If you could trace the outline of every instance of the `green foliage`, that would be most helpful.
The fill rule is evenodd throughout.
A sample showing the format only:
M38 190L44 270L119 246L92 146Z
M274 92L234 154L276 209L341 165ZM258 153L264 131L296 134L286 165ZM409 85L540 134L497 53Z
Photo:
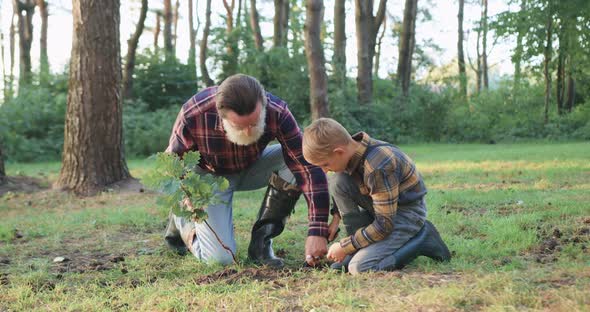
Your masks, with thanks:
M156 156L156 161L153 171L146 176L141 182L147 186L160 191L157 201L158 205L166 210L170 210L175 214L181 216L186 217L198 222L207 218L207 214L204 210L204 207L217 202L215 195L217 191L224 191L229 187L229 183L224 177L215 177L211 175L204 175L195 173L194 168L198 165L200 158L199 153L190 151L184 154L182 159L177 154L159 152ZM181 204L185 200L191 201L192 206Z
M138 54L134 73L133 94L135 98L147 104L147 109L150 111L173 106L178 108L199 90L192 71L195 67L181 63L176 59L165 61L163 55L155 54L148 50L143 53Z

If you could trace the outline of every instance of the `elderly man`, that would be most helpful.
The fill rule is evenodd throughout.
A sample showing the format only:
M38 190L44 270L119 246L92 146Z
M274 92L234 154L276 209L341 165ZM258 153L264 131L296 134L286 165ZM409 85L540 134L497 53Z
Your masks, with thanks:
M174 125L167 150L181 156L188 151L199 151L201 159L196 171L225 177L229 182L229 189L218 194L223 203L205 207L208 214L208 222L214 232L204 224L195 223L171 214L165 236L167 244L181 253L188 250L196 257L206 262L216 262L227 264L233 262L232 254L222 246L216 236L235 254L236 244L234 236L232 214L233 192L257 189L268 185L257 219L253 226L247 257L258 263L278 268L284 265L283 260L275 256L272 247L272 239L283 231L287 218L291 213L300 194L304 194L308 204L309 226L305 247L306 263L314 266L327 252L329 199L326 176L321 169L306 162L302 153L302 133L284 101L264 90L261 84L253 77L237 74L226 79L219 86L207 88L198 93L182 106ZM269 145L275 139L281 144Z

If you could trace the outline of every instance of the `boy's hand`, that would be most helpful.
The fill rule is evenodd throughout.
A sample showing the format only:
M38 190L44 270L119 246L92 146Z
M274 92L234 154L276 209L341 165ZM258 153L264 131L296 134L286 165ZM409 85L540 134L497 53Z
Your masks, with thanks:
M338 234L339 230L339 225L341 218L339 214L335 213L329 226L328 231L329 234L328 238L328 242L330 242L334 241Z
M346 255L339 242L338 242L331 245L328 251L327 258L332 261L337 262L342 262L344 259Z

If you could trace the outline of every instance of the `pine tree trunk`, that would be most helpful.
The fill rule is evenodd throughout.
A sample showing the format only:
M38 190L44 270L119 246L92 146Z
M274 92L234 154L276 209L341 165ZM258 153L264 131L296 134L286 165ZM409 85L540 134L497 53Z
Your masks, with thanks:
M142 35L147 14L148 6L148 0L142 0L139 20L138 20L135 31L131 38L128 41L128 48L123 76L123 97L128 99L133 97L133 77L135 62L137 46L141 35Z
M47 2L44 0L37 0L37 4L41 17L40 47L40 81L41 85L47 86L49 83L49 67L48 54L47 50L48 48L47 43L48 21L48 15Z
M15 26L15 17L17 16L18 6L14 6L14 12L11 18L11 23L9 32L10 40L9 46L10 52L10 73L8 85L9 95L7 98L11 98L14 92L14 78L15 56L15 50L16 46L15 39L16 35Z
M165 57L166 61L171 61L174 57L174 50L172 40L172 30L173 16L172 9L171 0L164 0L164 10L163 14L164 20L164 29L163 33L164 39L164 45Z
M482 27L483 25L482 34L482 62L481 66L483 82L483 86L487 91L489 88L488 65L487 46L488 24L488 0L482 0L483 7L482 20Z
M523 40L525 33L525 27L522 26L526 18L526 0L521 0L519 15L518 30L516 44L514 59L514 63L515 67L514 72L514 93L515 95L519 93L521 76L522 76L521 69L521 65L523 53Z
M482 64L481 43L481 32L482 34L481 27L477 29L477 36L476 51L477 57L476 78L476 87L477 93L480 93L482 88ZM481 19L480 21L480 27L481 25Z
M206 5L206 19L205 26L200 44L200 55L199 59L201 74L202 79L206 86L211 86L215 84L210 77L208 71L206 64L207 57L208 43L208 37L210 32L211 22L211 0L207 0Z
M189 42L190 46L189 49L188 64L191 70L191 74L195 80L197 79L196 74L196 38L197 32L194 27L194 20L193 15L194 17L195 12L193 12L193 0L188 0L188 6L189 28L189 37L190 35Z
M403 97L408 97L411 78L411 67L412 55L414 47L415 27L415 22L417 11L417 0L406 0L405 4L402 28L400 39L400 43L398 63L397 73L398 77L398 82L401 88Z
M158 10L156 13L156 25L154 31L154 53L157 55L159 52L159 37L161 29L161 14Z
M173 54L175 55L176 50L176 46L177 36L178 26L179 12L180 4L179 0L176 0L175 7L174 5L173 22L173 27L172 44Z
M234 18L235 0L231 0L231 4L228 3L227 0L223 0L223 3L226 10L226 57L223 68L223 73L226 78L236 73L237 69L237 41L236 43L237 38L234 34Z
M544 67L545 89L545 102L543 118L544 124L547 124L548 122L549 107L551 99L551 81L550 64L552 56L552 33L553 21L552 17L551 8L549 8L546 25L546 45L544 51Z
M119 29L120 17L118 1L73 0L72 9L74 23L70 67L68 95L61 171L55 186L60 189L69 190L81 195L92 195L110 184L130 177L123 153L120 50Z
M324 12L323 0L307 0L306 9L305 40L305 48L310 78L310 99L312 120L323 117L329 117L327 89L327 77L325 69L325 63L324 52L320 36L321 28Z
M263 51L264 49L263 39L261 33L260 26L259 17L256 5L256 0L250 0L250 22L254 37L255 45L257 51Z
M383 20L383 25L381 34L377 42L377 46L374 63L375 63L374 68L374 73L373 75L378 78L378 74L380 66L380 62L382 43L383 39L386 32L386 25L387 20L385 17Z
M289 11L289 0L274 0L275 15L273 21L274 26L274 30L273 43L274 47L282 47L286 46L287 40L288 25Z
M559 115L563 115L564 111L565 82L566 77L565 70L565 50L564 52L565 47L563 46L564 42L563 34L560 34L559 39L559 47L557 61L558 61L557 70L556 90L557 104L557 110ZM563 32L563 29L560 30Z
M386 0L381 0L377 14L373 17L373 0L355 0L355 18L357 42L357 57L358 61L357 72L357 79L358 103L361 105L370 105L372 102L373 85L372 74L373 62L375 50L376 37L380 26L385 15Z
M32 83L32 78L31 55L30 53L33 39L33 16L35 7L35 3L30 0L26 0L22 2L18 0L13 0L18 9L18 16L19 50L20 59L19 68L19 91L23 87Z
M575 81L572 75L572 73L571 68L568 72L567 94L567 98L565 104L565 109L567 112L571 112L574 106L575 102ZM571 60L569 62L571 67Z
M459 0L458 23L458 40L457 44L458 52L458 62L459 72L460 88L460 92L464 99L467 99L467 79L466 68L463 43L464 43L464 32L463 28L464 10L464 0Z
M346 80L346 38L345 25L346 21L345 4L346 0L336 0L334 10L334 52L332 62L334 70L334 79L337 84L342 87Z
M6 179L6 175L5 170L4 161L2 149L2 147L0 144L0 184L2 184L4 183Z

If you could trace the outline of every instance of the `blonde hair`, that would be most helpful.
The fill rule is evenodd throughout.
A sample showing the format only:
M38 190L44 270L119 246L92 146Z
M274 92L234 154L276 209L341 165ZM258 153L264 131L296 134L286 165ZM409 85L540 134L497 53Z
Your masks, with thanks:
M330 157L334 149L338 147L347 145L353 141L352 137L344 127L334 119L328 118L319 118L304 129L302 146L303 150L304 158L311 162L324 160Z

